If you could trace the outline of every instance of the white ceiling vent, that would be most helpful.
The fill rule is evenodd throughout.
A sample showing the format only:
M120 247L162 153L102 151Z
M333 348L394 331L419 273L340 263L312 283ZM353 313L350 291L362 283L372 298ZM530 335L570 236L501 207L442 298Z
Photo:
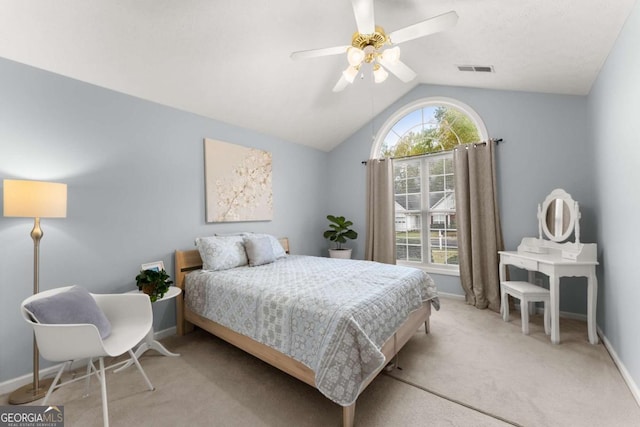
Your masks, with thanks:
M457 67L459 71L481 72L494 72L493 66L486 66L462 65L458 65Z

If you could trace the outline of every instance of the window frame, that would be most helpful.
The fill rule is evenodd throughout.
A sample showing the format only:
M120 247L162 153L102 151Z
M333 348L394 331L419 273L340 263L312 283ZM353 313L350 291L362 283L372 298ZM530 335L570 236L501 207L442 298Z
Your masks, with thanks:
M401 119L419 109L432 106L442 105L455 108L461 111L469 117L476 127L480 135L481 140L486 141L489 137L485 124L475 110L468 105L455 99L446 97L427 97L412 102L402 107L388 117L377 133L371 148L370 158L382 158L380 151L388 134ZM421 171L421 186L427 185L422 191L421 223L423 252L423 262L406 261L398 260L398 264L420 268L430 273L459 276L459 265L434 264L430 262L431 246L430 232L432 227L429 220L432 213L428 204L428 189L429 175L422 177ZM433 153L409 157L401 160L419 160L423 162L428 162L428 158L438 157L453 158L452 150L437 153ZM427 236L426 243L423 237ZM425 243L427 247L425 252L424 247Z

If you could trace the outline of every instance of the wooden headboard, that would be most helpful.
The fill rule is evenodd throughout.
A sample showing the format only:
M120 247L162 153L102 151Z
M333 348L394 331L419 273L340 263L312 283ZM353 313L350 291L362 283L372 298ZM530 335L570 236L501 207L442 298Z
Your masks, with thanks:
M186 274L192 271L198 270L202 268L202 262L198 249L194 249L190 250L176 250L175 255L174 263L175 273L174 284L184 292L184 281ZM184 313L184 305L183 292L177 297L177 315L178 319L177 326L177 331L178 335L183 335L185 332ZM289 245L289 241L287 237L278 239L278 240L287 254L290 254Z

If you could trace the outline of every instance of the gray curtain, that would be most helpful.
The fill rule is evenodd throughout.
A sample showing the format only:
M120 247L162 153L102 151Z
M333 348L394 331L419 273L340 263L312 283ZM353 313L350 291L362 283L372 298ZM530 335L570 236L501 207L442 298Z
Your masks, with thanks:
M394 188L393 181L393 164L391 159L369 159L366 164L367 176L367 217L366 224L367 230L365 248L365 259L391 264L396 264L395 230Z
M460 278L466 296L466 302L478 308L488 308L496 312L500 312L499 258L497 252L504 249L503 240L498 209L495 162L495 141L488 141L487 143L462 145L454 150L455 185Z

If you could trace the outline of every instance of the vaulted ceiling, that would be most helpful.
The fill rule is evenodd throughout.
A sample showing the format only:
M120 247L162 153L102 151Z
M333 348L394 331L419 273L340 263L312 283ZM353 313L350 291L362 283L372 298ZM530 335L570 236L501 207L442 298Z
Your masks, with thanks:
M79 80L326 151L335 147L386 107L421 83L522 91L587 95L636 0L482 0L374 0L375 22L389 32L451 10L460 15L456 26L443 32L400 44L402 61L417 72L417 78L406 84L391 76L381 84L373 84L368 71L340 93L331 92L347 63L345 54L294 61L288 56L294 51L350 44L356 26L351 0L326 0L314 2L295 0L93 0L1 0L0 5L0 56ZM494 67L494 73L459 72L458 65L486 65Z

